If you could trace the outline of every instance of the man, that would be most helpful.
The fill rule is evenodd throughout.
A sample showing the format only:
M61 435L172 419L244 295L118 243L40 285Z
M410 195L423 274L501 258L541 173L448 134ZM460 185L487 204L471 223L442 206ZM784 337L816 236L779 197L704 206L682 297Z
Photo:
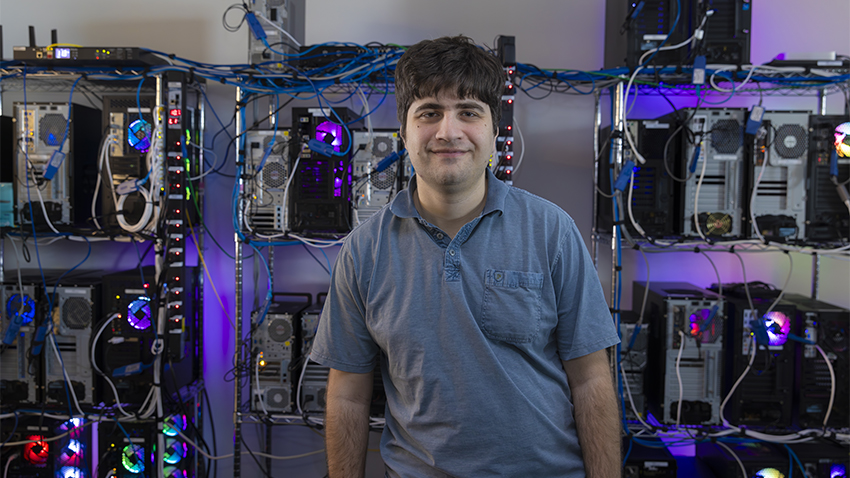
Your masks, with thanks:
M364 473L373 368L380 359L387 399L386 425L380 445L388 477L477 477L490 476L619 478L621 472L619 414L605 349L619 342L589 255L571 218L554 204L498 181L487 166L495 151L505 73L497 60L463 36L419 42L403 55L396 68L396 93L401 132L416 174L406 190L349 235L339 253L311 358L330 367L325 424L330 478L362 477Z

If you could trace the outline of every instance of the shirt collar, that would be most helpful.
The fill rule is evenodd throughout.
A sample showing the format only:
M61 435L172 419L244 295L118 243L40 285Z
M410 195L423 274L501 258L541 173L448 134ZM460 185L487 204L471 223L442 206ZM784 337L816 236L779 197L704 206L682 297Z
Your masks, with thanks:
M495 211L504 212L504 206L507 195L511 187L496 178L489 168L486 171L488 192L485 206L482 212L482 217ZM415 207L412 193L415 191L417 178L414 174L409 183L407 188L401 191L393 200L390 206L391 213L400 218L422 218Z

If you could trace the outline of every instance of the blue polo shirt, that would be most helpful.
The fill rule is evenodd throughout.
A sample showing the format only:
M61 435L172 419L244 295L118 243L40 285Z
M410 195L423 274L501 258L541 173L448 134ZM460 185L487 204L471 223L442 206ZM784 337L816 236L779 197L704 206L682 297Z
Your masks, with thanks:
M346 372L367 373L380 361L387 398L386 425L380 444L389 477L501 476L584 477L584 469L574 423L570 389L561 363L616 344L619 340L592 262L573 220L557 206L525 191L505 185L487 171L487 199L481 215L462 227L453 239L420 217L412 200L417 178L388 205L353 231L344 242L337 259L311 356L318 363Z

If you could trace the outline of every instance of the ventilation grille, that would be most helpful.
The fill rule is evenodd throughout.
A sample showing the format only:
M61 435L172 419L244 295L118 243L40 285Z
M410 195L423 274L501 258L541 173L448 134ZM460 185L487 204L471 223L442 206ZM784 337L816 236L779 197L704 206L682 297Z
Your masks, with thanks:
M92 319L92 315L91 304L87 299L79 297L71 297L65 300L62 309L62 321L64 325L70 329L77 330L84 329L90 326Z
M738 150L743 144L743 132L741 127L737 120L729 119L724 119L716 122L711 130L711 144L715 151L722 154L736 154Z
M807 153L808 139L808 132L804 127L798 124L785 124L777 128L776 135L774 141L774 147L778 155L785 159L797 159L802 157Z
M55 113L47 113L39 119L39 138L45 145L53 147L59 146L64 138L67 126L67 120L63 115Z

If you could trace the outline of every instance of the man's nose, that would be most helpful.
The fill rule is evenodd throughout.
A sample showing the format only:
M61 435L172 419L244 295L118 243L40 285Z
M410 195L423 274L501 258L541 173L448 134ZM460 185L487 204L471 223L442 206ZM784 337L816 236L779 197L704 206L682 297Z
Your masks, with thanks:
M459 138L462 133L460 120L453 114L445 114L440 121L438 125L438 129L435 138L446 141L451 141Z

